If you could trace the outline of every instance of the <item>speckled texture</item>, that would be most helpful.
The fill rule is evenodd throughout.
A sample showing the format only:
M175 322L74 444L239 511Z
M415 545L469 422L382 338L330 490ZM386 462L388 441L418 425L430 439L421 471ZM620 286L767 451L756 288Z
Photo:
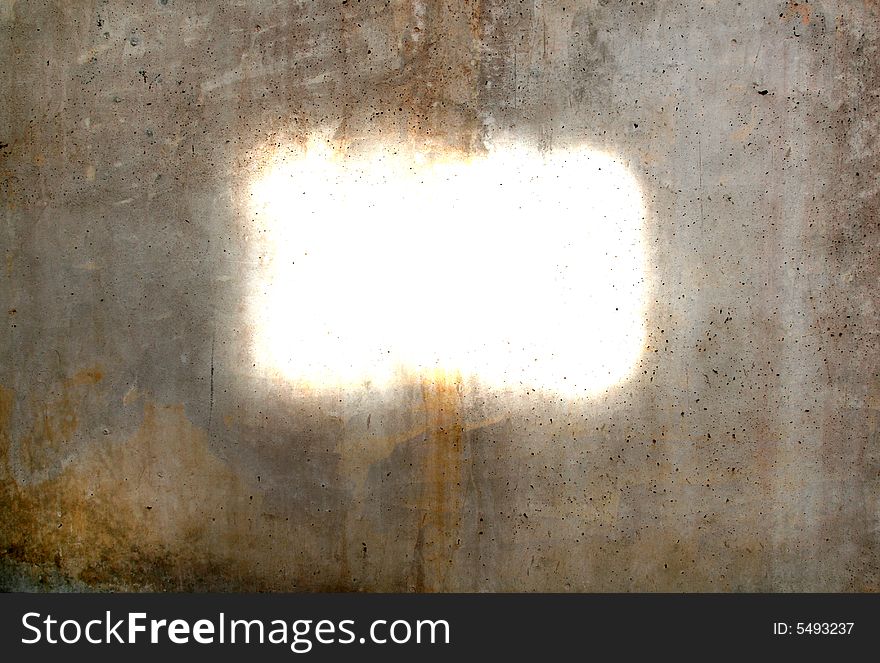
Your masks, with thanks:
M877 591L880 587L880 482L877 279L880 110L880 7L875 1L611 2L601 0L320 2L46 1L0 0L0 193L3 261L0 284L0 585L18 589L514 591L649 590ZM244 303L255 264L247 191L268 150L303 144L318 131L344 150L368 143L412 146L454 159L479 155L499 133L544 151L580 145L615 154L639 181L646 209L646 343L631 377L598 396L575 400L537 391L500 395L441 374L378 393L367 388L312 393L252 370L247 345L253 330ZM451 315L446 301L437 301L436 316Z

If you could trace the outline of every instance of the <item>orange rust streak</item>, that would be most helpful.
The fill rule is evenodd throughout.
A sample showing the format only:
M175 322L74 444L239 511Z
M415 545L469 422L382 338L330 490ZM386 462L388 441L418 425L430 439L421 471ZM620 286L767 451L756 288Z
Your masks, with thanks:
M426 455L421 494L418 507L421 514L421 534L419 542L422 566L416 587L417 591L441 591L448 589L447 584L453 564L455 552L459 545L463 498L461 487L464 424L462 411L461 376L448 374L438 369L431 378L422 382L422 392L426 410L426 443L428 447Z

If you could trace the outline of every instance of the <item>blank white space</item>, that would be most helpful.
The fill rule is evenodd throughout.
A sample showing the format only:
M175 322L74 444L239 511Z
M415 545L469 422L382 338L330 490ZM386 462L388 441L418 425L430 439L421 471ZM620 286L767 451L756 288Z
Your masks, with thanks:
M468 159L432 159L415 152L378 149L367 156L350 157L314 140L308 147L273 158L251 189L252 213L261 242L250 302L254 360L262 371L315 389L348 387L368 383L378 386L442 371L477 380L488 387L524 387L573 394L592 394L619 382L631 371L643 344L643 287L642 206L637 184L626 168L608 155L583 148L543 153L514 143Z

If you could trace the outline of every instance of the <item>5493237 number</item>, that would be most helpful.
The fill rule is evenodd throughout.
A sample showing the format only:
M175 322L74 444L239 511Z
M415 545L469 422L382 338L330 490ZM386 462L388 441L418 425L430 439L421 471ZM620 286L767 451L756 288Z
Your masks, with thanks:
M773 635L847 635L851 634L854 626L854 622L799 622L795 624L791 624L783 622L776 622L773 626Z

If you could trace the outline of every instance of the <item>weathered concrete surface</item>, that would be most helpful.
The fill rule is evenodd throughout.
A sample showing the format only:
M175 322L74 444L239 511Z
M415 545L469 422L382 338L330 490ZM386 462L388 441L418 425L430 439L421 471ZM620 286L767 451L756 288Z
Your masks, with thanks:
M233 2L1 1L0 193L3 214L0 355L0 545L3 586L32 588L351 590L879 590L880 586L880 452L878 436L878 155L880 151L880 7L875 1L615 2L597 0L321 2L252 0ZM593 399L565 399L537 391L505 396L468 388L454 375L398 385L386 393L362 389L311 393L254 371L248 352L247 283L256 266L247 210L247 189L267 149L305 142L316 131L329 132L339 149L369 141L415 146L449 156L477 154L500 132L541 149L583 144L616 154L639 179L646 205L646 346L631 378Z

